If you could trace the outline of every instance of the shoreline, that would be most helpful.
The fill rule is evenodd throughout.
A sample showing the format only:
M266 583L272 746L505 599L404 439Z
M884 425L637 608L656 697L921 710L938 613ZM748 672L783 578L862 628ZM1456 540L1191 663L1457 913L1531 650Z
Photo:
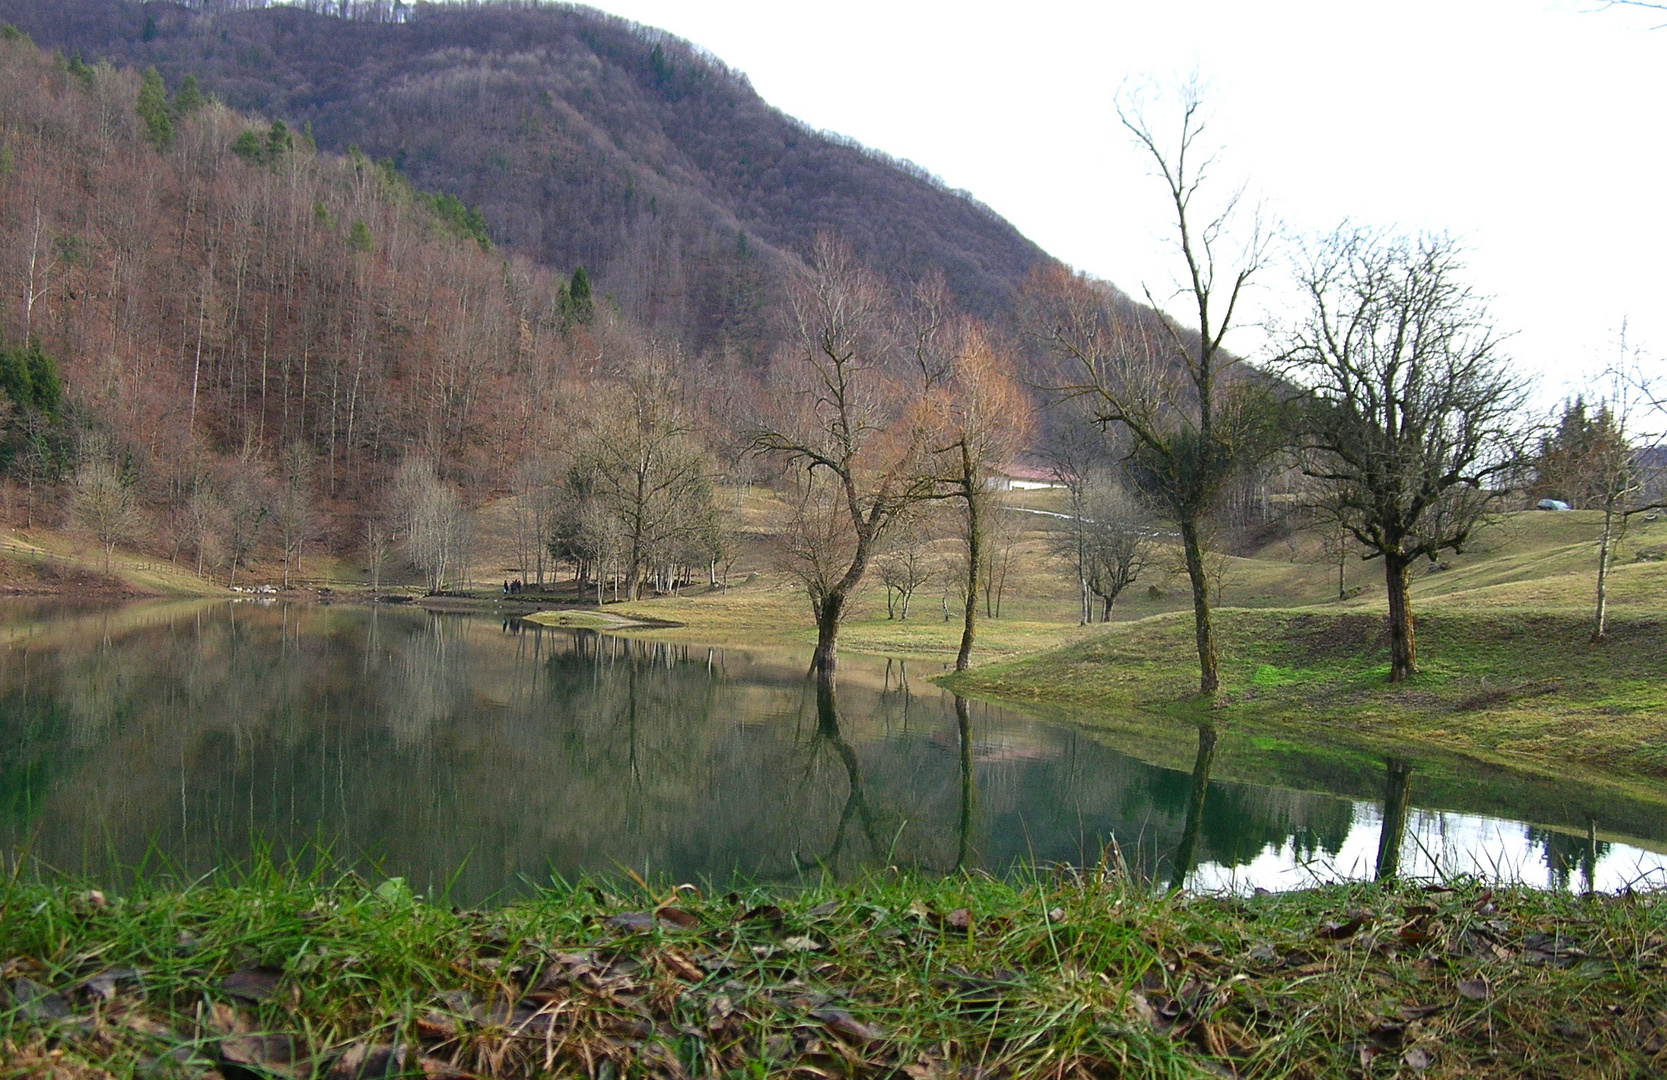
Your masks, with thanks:
M971 671L927 676L954 692L1083 727L1118 731L1129 718L1214 725L1255 738L1316 741L1348 751L1424 750L1440 757L1461 757L1531 776L1577 778L1637 793L1667 778L1667 738L1651 720L1667 714L1667 634L1651 614L1667 581L1667 566L1645 564L1617 567L1612 580L1613 639L1604 647L1584 644L1584 581L1576 576L1511 580L1422 599L1418 616L1426 671L1410 683L1395 687L1382 680L1380 615L1369 601L1276 608L1220 607L1224 694L1212 705L1193 696L1195 671L1181 613L1167 612L1091 626L985 618ZM776 578L753 576L726 590L612 603L601 609L576 597L496 595L497 590L428 597L398 587L375 594L361 584L323 584L259 594L264 600L414 605L434 612L500 615L541 624L740 648L811 647L814 632L801 594ZM118 555L107 578L53 550L71 538L42 533L0 545L0 595L20 600L120 603L175 597L242 597L171 566ZM926 613L907 621L887 620L870 597L840 635L846 652L935 663L953 658L960 628Z

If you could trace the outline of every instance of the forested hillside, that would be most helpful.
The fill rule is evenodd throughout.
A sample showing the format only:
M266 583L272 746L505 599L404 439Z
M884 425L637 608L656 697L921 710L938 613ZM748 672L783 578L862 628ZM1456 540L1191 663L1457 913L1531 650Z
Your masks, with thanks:
M586 299L526 259L486 250L456 201L416 193L401 177L363 157L323 155L280 123L263 124L184 91L169 99L154 76L49 57L9 26L0 41L0 316L4 328L2 467L30 498L74 473L77 520L106 544L126 540L235 567L259 534L294 548L307 536L352 529L401 456L420 453L464 485L489 492L514 460L537 447L555 423L555 405L599 352Z
M589 9L551 5L411 6L404 22L344 19L290 7L218 12L127 0L0 0L0 14L46 47L142 69L153 64L173 90L189 76L225 103L308 129L321 148L390 160L419 188L449 193L482 212L493 241L567 274L582 265L634 320L698 353L716 348L757 362L769 345L767 315L785 269L824 228L845 237L863 260L901 285L940 267L960 302L975 315L1000 319L1010 310L1014 288L1044 254L989 209L908 165L804 126L767 105L740 74L686 42Z

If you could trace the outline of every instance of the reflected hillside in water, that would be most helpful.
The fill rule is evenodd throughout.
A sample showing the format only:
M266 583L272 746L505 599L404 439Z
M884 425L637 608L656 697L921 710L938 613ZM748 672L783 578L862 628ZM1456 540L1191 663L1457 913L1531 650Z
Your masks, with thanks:
M110 866L161 860L187 874L242 861L264 844L285 852L319 838L344 857L438 890L455 878L454 897L469 903L551 876L631 870L683 880L791 880L824 868L841 875L879 864L943 871L966 865L1002 872L1019 863L1096 861L1114 837L1125 859L1154 879L1169 875L1192 813L1192 865L1222 868L1333 862L1375 824L1363 818L1357 797L1213 780L1199 809L1191 772L1153 766L1072 729L943 694L916 664L849 657L833 694L804 679L805 658L698 648L395 607L203 603L75 611L36 604L0 608L0 846L27 849L51 865L108 878Z

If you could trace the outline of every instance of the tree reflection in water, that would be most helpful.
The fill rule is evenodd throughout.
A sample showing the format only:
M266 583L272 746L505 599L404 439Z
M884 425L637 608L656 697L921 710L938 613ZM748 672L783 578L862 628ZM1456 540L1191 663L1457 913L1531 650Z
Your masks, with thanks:
M1172 891L1181 889L1193 867L1198 840L1202 829L1210 775L1213 765L1218 730L1213 725L1201 724L1198 728L1198 738L1189 794L1186 818L1182 836L1173 861L1170 884Z
M1379 881L1393 880L1399 873L1401 853L1404 843L1408 814L1410 809L1409 794L1413 763L1405 759L1392 757L1385 760L1386 776L1383 803L1383 816L1376 857L1375 879Z
M972 758L972 741L970 712L966 698L956 695L954 701L957 724L960 772L960 802L957 831L957 852L954 868L958 870L966 867L969 854L975 803L975 787Z
M1384 787L1379 769L1334 772L1322 756L1306 789L1218 778L1245 768L1246 741L1201 730L1192 776L1118 751L1117 737L1040 721L941 692L900 661L851 659L835 688L806 680L799 653L722 650L391 606L202 604L72 610L61 605L15 604L0 611L13 635L0 655L0 851L24 846L61 869L92 873L157 857L191 875L324 838L340 857L444 889L467 904L548 876L631 869L681 879L796 880L809 859L843 875L872 864L937 869L1090 862L1116 836L1138 873L1179 882L1277 858L1297 865L1333 858ZM1563 806L1593 805L1583 794L1555 789L1531 807L1545 828L1528 839L1559 880L1602 878L1606 854L1582 817L1558 818ZM1613 799L1604 806L1607 829L1660 832L1646 805ZM1420 794L1439 791L1436 765L1420 765ZM1513 792L1496 781L1487 791L1488 809L1513 811L1499 796ZM1304 756L1287 750L1281 766L1296 774Z
M880 861L887 854L881 841L875 818L864 791L860 763L855 751L841 734L834 674L830 673L814 673L807 679L815 685L817 721L813 742L813 753L826 748L833 751L842 764L847 778L848 794L838 820L832 845L821 863L837 869L851 821L856 820L868 844L869 858ZM808 863L801 857L801 865L808 869L815 865L814 861Z

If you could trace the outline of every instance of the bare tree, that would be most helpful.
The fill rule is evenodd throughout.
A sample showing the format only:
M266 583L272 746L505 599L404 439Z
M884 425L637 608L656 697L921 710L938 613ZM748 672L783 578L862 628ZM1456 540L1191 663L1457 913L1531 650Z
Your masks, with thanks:
M751 440L758 451L777 454L802 469L800 490L787 549L789 565L805 584L819 630L812 670L830 679L836 670L838 632L852 597L877 552L880 539L901 512L936 489L925 460L926 438L919 398L897 374L895 350L883 334L889 310L882 287L844 244L822 234L815 242L808 272L792 291L789 310L795 350L776 367L779 413L761 423Z
M393 547L390 535L385 528L373 519L367 519L365 526L365 538L362 551L371 577L372 595L379 593L382 579L387 567Z
M1347 600L1346 571L1349 561L1358 554L1358 548L1346 528L1333 516L1319 523L1322 556L1329 565L1335 565L1337 572L1337 601ZM1318 501L1322 506L1324 502L1323 496Z
M1024 515L1011 510L1006 502L997 496L989 505L980 552L982 565L976 582L968 581L982 594L985 618L1000 618L1008 582L1015 567L1025 538Z
M1101 602L1100 622L1109 622L1115 602L1126 589L1135 583L1149 564L1155 532L1149 513L1139 500L1128 493L1111 472L1101 469L1090 472L1078 481L1080 496L1073 500L1073 515L1066 531L1055 542L1055 552L1074 561L1085 591ZM1092 612L1087 612L1084 621L1092 619Z
M578 450L574 473L583 476L589 498L618 524L627 598L637 600L645 575L652 567L668 563L679 550L700 536L709 522L712 502L709 461L695 439L695 423L680 403L671 354L656 347L633 357L607 392L597 420L587 427Z
M530 576L538 586L544 585L554 515L557 507L558 475L553 455L534 452L517 463L511 479L514 497L511 501L512 525L518 565L523 576Z
M201 578L208 564L218 564L222 557L221 539L225 530L223 509L207 475L199 471L193 483L191 494L186 506L185 522L196 556L196 574Z
M410 454L402 461L395 478L392 494L392 505L400 536L410 562L425 575L425 582L429 593L438 593L466 571L472 539L468 515L456 487L441 479L428 459Z
M1459 246L1445 236L1395 237L1344 227L1311 248L1297 273L1310 311L1287 335L1283 352L1287 372L1303 388L1296 404L1303 470L1325 484L1317 513L1348 532L1370 558L1383 558L1388 596L1392 681L1404 681L1418 671L1414 623L1409 593L1410 569L1416 560L1463 549L1489 520L1522 456L1524 382L1512 371L1482 301L1463 283Z
M121 456L108 437L99 432L85 436L80 446L79 461L73 482L71 509L72 518L100 544L104 553L104 573L109 574L114 546L137 536L141 516L133 480L123 467Z
M237 570L247 565L260 542L267 520L271 513L263 468L247 447L240 459L224 468L215 489L219 498L222 525L221 550L228 573L228 587L234 587Z
M884 543L884 549L876 560L881 579L887 590L887 617L908 620L913 594L942 571L942 558L931 549L940 525L936 516L921 510L912 512L896 524Z
M1264 386L1222 347L1244 291L1263 263L1268 238L1259 221L1248 222L1236 252L1227 251L1242 214L1237 192L1208 211L1198 199L1214 163L1199 143L1205 128L1198 88L1190 85L1180 91L1178 124L1172 143L1161 137L1139 101L1120 101L1119 120L1154 163L1172 209L1182 270L1178 293L1197 320L1195 331L1171 319L1140 312L1116 292L1057 266L1041 269L1028 284L1028 320L1033 332L1061 363L1051 388L1057 396L1086 400L1098 425L1123 431L1130 441L1125 464L1142 493L1178 524L1192 592L1200 695L1213 698L1219 690L1218 660L1204 556L1204 523L1224 489L1239 474L1259 463L1272 448ZM1148 288L1145 296L1154 309L1159 305Z
M292 571L299 572L304 544L317 534L318 522L312 499L312 483L316 456L311 446L302 440L294 440L284 449L279 461L280 478L273 512L283 559L282 584L287 589L291 583Z
M993 599L1004 587L1013 543L998 548L988 543L993 533L1012 523L993 520L1001 506L992 478L1027 442L1034 424L1031 404L1013 375L1011 360L998 352L979 328L967 327L954 359L938 377L943 387L932 396L939 412L932 425L941 433L933 449L935 478L943 495L957 500L962 511L967 575L964 590L963 630L955 665L957 672L968 668L976 632L977 604L982 579L987 617L994 617ZM930 361L920 361L924 373L933 370ZM917 347L917 357L927 351Z
M1089 586L1090 563L1085 524L1089 519L1087 504L1091 486L1097 477L1110 474L1120 456L1103 431L1094 424L1091 412L1081 409L1078 401L1057 406L1067 416L1050 429L1043 451L1056 481L1066 489L1068 500L1063 531L1056 535L1051 546L1055 555L1072 567L1077 577L1079 600L1079 625L1087 625L1094 620L1093 595Z
M61 466L58 449L54 444L51 419L38 410L26 409L15 419L20 444L12 467L24 481L26 492L26 528L33 528L38 491L57 485L61 479Z
M1667 493L1650 490L1643 461L1660 453L1667 432L1644 429L1643 418L1663 419L1659 401L1652 395L1642 353L1628 347L1624 324L1621 331L1620 356L1604 375L1604 389L1596 401L1596 414L1588 419L1582 406L1566 408L1560 435L1575 436L1582 452L1565 456L1565 478L1586 505L1602 510L1603 516L1599 540L1592 642L1602 642L1607 634L1608 580L1615 549L1625 536L1632 516L1667 506ZM1542 443L1542 465L1548 455Z

